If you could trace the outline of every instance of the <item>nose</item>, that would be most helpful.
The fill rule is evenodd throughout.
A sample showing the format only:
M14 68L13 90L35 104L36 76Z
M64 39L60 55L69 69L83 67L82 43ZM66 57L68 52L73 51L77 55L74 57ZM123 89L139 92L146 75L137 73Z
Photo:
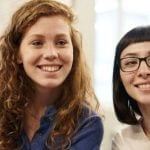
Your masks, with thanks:
M138 75L143 77L144 78L148 78L146 77L150 76L150 67L148 66L147 66L146 62L142 61L139 67L138 71Z
M43 55L44 58L47 59L52 60L57 58L58 56L58 52L56 47L52 44L48 44L45 48Z

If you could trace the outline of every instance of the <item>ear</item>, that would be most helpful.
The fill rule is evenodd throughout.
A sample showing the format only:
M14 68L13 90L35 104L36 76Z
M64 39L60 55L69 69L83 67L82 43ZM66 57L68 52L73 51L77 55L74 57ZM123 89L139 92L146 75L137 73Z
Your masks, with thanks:
M17 64L22 64L22 59L20 55L21 54L18 54L17 59Z

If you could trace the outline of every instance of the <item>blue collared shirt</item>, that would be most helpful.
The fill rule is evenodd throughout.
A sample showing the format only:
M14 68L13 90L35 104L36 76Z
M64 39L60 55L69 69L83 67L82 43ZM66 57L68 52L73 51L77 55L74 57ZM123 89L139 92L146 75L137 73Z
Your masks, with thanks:
M71 144L69 150L100 150L100 147L103 135L103 127L102 122L99 116L94 113L92 113L89 117L88 113L84 113L83 117L80 120L79 126L77 128L74 133L74 135L72 139L71 140ZM35 134L31 142L28 138L26 134L27 133L22 133L21 140L21 150L48 150L46 143L48 137L52 129L53 122L54 116L55 118L56 111L55 107L50 107L47 111L45 115L41 120L40 128L39 129Z

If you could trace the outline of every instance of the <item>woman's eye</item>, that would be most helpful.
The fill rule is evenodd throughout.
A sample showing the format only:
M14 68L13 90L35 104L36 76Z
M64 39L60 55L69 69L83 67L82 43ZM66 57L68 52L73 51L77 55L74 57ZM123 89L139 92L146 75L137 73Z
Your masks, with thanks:
M67 43L67 41L65 40L60 40L56 42L56 45L61 46L65 46Z
M39 47L43 45L44 44L40 41L33 41L31 44L34 46Z
M125 66L133 66L138 64L138 62L136 61L129 61L125 63Z

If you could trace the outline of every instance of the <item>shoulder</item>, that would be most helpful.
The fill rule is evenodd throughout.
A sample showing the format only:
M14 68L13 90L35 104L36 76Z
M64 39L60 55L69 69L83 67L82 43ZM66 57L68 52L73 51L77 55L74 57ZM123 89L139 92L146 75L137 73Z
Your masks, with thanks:
M125 127L119 131L116 135L117 137L117 135L121 137L128 138L134 138L138 136L136 135L140 135L138 134L142 133L142 129L141 125L127 125L129 126Z
M112 140L112 150L124 150L130 148L127 146L131 145L129 146L132 147L132 145L136 145L136 143L135 142L141 139L143 136L144 135L142 130L141 125L129 125L123 128L115 134Z
M97 114L93 111L89 111L86 107L81 117L80 118L78 125L74 133L73 140L73 145L77 147L82 147L84 149L90 149L90 147L98 147L98 149L99 149L103 136L103 126L102 121L99 115ZM87 146L88 144L88 148Z
M79 120L78 126L77 127L75 131L75 137L80 137L85 135L90 137L91 134L95 139L97 137L99 140L100 141L102 140L103 134L103 125L102 121L100 117L96 112L92 111L87 108L85 108Z
M103 124L101 118L96 112L91 110L86 107L85 107L81 116L79 120L79 123L78 128L85 128L92 127L90 128L95 127L96 127L100 130L103 130Z

